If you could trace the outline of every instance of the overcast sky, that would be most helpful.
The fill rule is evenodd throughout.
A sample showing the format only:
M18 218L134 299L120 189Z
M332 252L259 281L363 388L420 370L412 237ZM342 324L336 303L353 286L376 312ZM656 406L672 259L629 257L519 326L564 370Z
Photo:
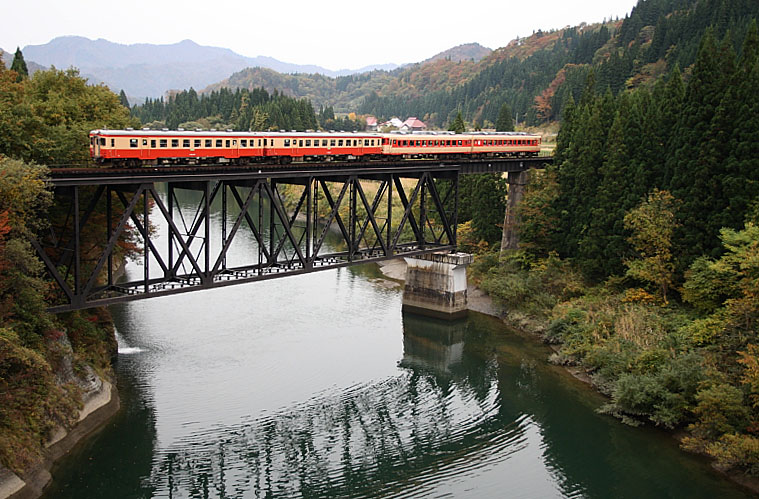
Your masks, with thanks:
M445 0L423 0L368 2L349 0L313 1L262 1L134 0L127 2L72 0L20 0L6 3L3 9L3 26L0 30L0 48L12 52L19 46L45 44L57 36L76 35L126 44L139 43L169 44L189 38L199 44L229 48L244 56L270 56L285 62L318 65L330 69L354 69L372 64L417 62L457 45L474 41L493 49L503 46L518 36L527 36L537 29L547 30L625 16L638 1L632 0L453 1Z

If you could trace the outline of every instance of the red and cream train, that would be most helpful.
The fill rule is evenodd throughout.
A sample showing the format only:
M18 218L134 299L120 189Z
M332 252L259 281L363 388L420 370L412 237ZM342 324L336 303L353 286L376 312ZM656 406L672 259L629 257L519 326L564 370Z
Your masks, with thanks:
M97 163L109 166L124 166L129 167L180 164L248 164L261 162L284 164L296 161L411 159L426 159L504 157L526 157L539 155L541 136L512 132L479 132L468 134L454 134L450 132L416 132L408 134L398 133L294 132L175 131L137 130L103 130L90 131L90 155Z

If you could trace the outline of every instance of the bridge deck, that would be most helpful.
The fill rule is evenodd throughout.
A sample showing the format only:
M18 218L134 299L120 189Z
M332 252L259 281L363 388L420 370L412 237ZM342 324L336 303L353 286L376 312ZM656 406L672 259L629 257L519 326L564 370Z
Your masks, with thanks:
M200 181L270 178L320 177L356 175L369 179L371 175L393 174L408 177L417 177L424 171L457 171L461 174L499 173L524 171L531 168L541 168L553 163L553 158L549 156L513 159L500 158L447 161L425 160L383 162L315 162L285 165L257 164L242 166L234 166L226 164L206 165L159 166L130 169L96 168L64 168L51 170L51 183L56 186L127 184L139 182Z

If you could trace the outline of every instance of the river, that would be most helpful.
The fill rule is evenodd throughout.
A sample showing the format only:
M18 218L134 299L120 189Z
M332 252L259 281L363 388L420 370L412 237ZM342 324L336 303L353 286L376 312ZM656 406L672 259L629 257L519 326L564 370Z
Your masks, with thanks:
M646 428L632 428L596 411L606 400L561 369L545 362L550 352L532 338L507 329L496 319L472 312L467 320L449 323L401 313L402 290L381 280L376 266L366 265L111 306L118 332L119 354L115 369L123 409L97 434L80 445L56 466L47 498L356 497L544 498L557 497L619 498L690 497L751 497L746 492L712 471L704 460L682 452L668 433ZM253 238L232 248L234 252L256 251ZM140 262L131 262L126 272L141 275Z

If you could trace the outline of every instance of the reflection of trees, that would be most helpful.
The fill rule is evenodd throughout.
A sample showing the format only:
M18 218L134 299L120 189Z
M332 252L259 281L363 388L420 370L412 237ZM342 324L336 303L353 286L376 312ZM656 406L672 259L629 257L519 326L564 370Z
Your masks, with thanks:
M492 445L495 437L516 451L523 436L524 424L513 424L505 430L496 420L500 413L496 364L471 357L465 353L465 325L431 324L426 318L419 322L404 315L405 326L403 374L379 382L352 387L337 394L324 394L306 403L247 424L219 429L211 435L197 435L178 444L154 469L150 481L158 490L181 496L199 497L280 496L364 496L417 487L415 478L433 469L449 466Z

